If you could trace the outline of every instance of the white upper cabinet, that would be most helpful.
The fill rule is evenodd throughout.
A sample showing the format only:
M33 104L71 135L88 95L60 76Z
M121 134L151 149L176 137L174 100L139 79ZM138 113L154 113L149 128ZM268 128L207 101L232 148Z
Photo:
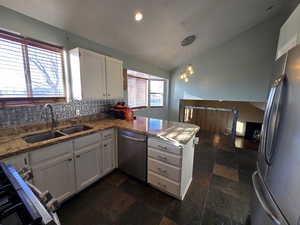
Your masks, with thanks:
M116 59L110 57L106 57L106 67L107 91L107 97L110 99L122 98L123 96L123 62Z
M300 5L299 5L280 29L280 34L279 38L277 51L277 55L276 59L280 58L280 57L286 53L291 49L300 43Z
M123 97L123 65L122 61L109 57L87 50L79 48L74 49L70 50L70 57L72 80L71 78L72 86L72 90L74 99L104 99L108 98L110 99Z

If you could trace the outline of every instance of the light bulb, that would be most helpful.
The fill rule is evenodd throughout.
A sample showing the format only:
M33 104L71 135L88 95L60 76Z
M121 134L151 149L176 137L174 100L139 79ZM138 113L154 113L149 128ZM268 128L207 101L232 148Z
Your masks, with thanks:
M187 68L187 70L189 74L193 74L194 72L193 68L191 64L189 64Z
M184 79L187 78L187 73L184 73L182 74Z
M188 77L187 79L186 77L184 81L187 83L189 81Z
M136 12L135 15L135 20L137 21L141 21L143 18L143 14L140 12Z

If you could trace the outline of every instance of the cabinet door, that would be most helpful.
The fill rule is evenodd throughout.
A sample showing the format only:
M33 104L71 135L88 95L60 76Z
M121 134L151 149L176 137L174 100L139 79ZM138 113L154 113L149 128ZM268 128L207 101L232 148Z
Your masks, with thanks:
M103 174L105 174L113 170L115 166L114 159L114 150L113 141L111 140L105 140L107 141L103 141Z
M44 162L39 165L32 168L33 174L33 182L42 192L47 190L60 202L71 196L75 191L75 179L74 168L73 155L69 154Z
M97 180L100 176L100 169L99 160L100 148L101 148L100 144L96 144L94 145L88 146L79 151L75 152L75 165L76 173L77 187L77 191L81 190L88 186Z
M80 49L80 58L81 76L81 80L82 98L85 99L94 99L105 98L106 96L105 63L105 56L86 50L82 49Z
M116 59L110 57L106 57L106 71L107 89L107 98L111 99L122 98L123 98L123 62Z
M4 163L10 164L14 166L17 171L22 169L25 168L29 168L29 166L28 153L25 153L21 154L14 156L8 158L3 160Z

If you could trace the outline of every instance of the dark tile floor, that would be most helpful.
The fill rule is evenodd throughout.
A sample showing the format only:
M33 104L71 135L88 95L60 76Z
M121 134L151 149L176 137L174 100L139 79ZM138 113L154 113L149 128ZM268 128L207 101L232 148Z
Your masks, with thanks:
M129 177L117 170L74 197L65 203L58 212L62 225L149 225L232 225L243 224L249 212L249 204L251 193L251 175L255 167L256 156L256 152L252 150L240 149L233 149L221 143L217 143L218 137L208 134L200 134L200 142L195 150L194 172L193 181L183 202L166 195L141 182Z

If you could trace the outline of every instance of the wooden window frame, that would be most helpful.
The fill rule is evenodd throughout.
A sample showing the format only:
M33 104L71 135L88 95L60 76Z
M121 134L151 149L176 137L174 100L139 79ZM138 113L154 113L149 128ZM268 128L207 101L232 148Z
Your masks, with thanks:
M0 96L0 108L19 106L34 105L39 105L47 103L66 103L67 96L66 89L65 64L64 66L64 51L62 46L58 46L48 43L34 39L26 37L16 34L1 30L0 31L0 38L6 39L12 41L22 44L22 49L24 70L24 74L26 82L27 96L29 97L15 97L9 98ZM64 92L64 97L32 97L32 91L31 76L28 57L28 45L47 50L59 53L61 54L62 75Z

